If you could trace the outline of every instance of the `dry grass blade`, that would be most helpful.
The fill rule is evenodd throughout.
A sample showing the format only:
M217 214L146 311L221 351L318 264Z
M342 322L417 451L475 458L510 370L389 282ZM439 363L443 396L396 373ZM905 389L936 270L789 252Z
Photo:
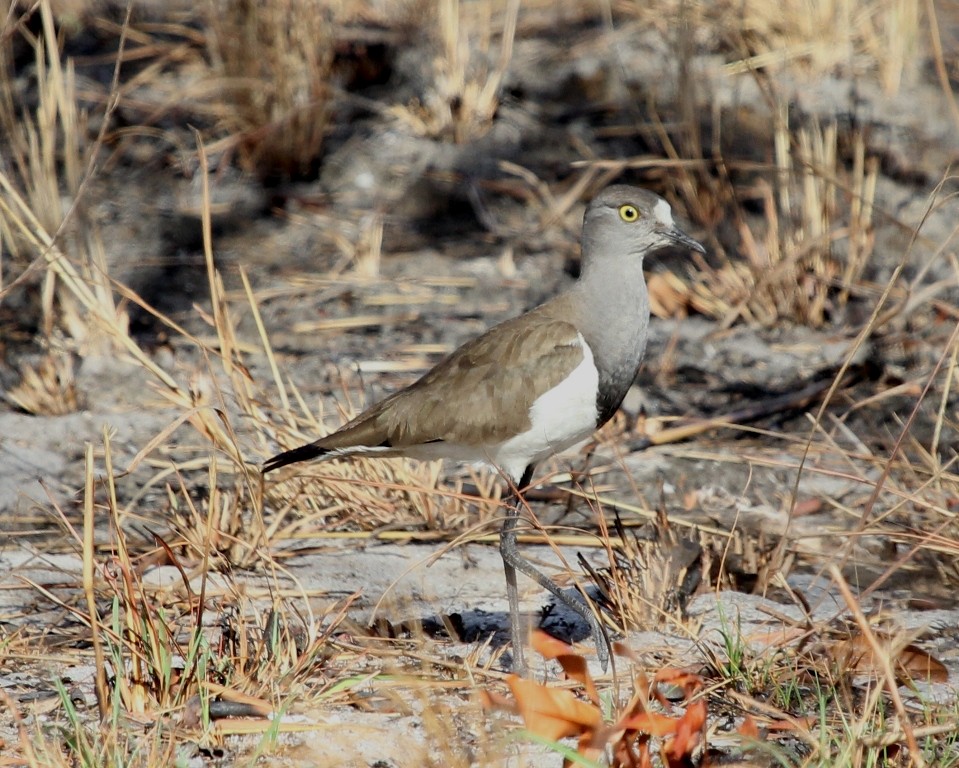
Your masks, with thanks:
M509 68L521 3L517 0L508 0L502 8L502 30L495 64L491 65L492 16L501 8L493 3L463 3L458 0L441 0L437 7L436 21L439 52L435 59L435 88L427 94L423 107L394 107L390 112L422 134L440 138L448 138L462 145L480 138L488 132L500 102L502 85Z
M236 0L218 0L209 5L209 49L219 76L218 93L231 107L222 111L225 131L230 134L246 167L265 177L280 174L298 176L315 168L321 155L332 107L331 78L335 39L333 29L336 5L305 0L278 0L265 4Z
M618 631L627 635L631 630L648 629L666 624L681 627L686 602L697 589L702 575L703 546L694 538L680 537L671 527L664 511L661 507L657 513L652 536L642 539L634 532L627 531L617 513L615 521L615 539L607 531L605 518L600 516L602 535L610 565L597 571L581 556L580 563L600 590Z
M97 668L96 691L104 730L95 736L97 724L86 725L77 714L72 724L76 752L86 755L91 764L102 764L111 753L126 754L133 746L124 724L130 716L141 722L137 752L142 755L144 744L150 744L150 765L171 764L162 756L221 712L221 702L273 700L279 690L288 696L297 695L304 681L326 676L330 639L346 616L351 599L333 604L319 616L304 620L287 602L277 576L272 609L264 621L255 619L258 609L236 584L226 582L231 597L225 605L205 588L214 545L212 516L206 517L206 539L180 563L175 561L185 600L178 589L153 587L131 549L116 494L109 436L105 433L103 477L107 499L98 501L94 446L87 445L83 529L77 532L65 521L81 554L81 575L75 590L85 598L85 609L71 605L45 586L32 583L38 595L59 605L76 618L82 628L76 638L84 649L92 647ZM46 749L45 741L24 730L23 755L32 755L31 748ZM103 528L96 513L105 503L110 555L104 557ZM162 714L181 710L185 716L178 722ZM199 574L190 574L189 562L200 563ZM219 616L219 621L208 621L204 612ZM177 557L172 548L165 547L167 557ZM49 764L39 757L33 765ZM69 698L64 706L73 713ZM199 590L191 585L199 577Z
M102 644L96 600L94 578L95 574L94 525L94 473L93 446L88 444L85 451L86 471L86 483L84 495L83 546L83 590L85 594L96 663L96 694L101 719L106 719L109 713L109 696L106 676L107 672Z
M50 354L43 358L36 367L25 365L21 367L21 381L2 394L3 398L28 413L37 415L64 414L75 412L79 406L79 402L74 373L72 356L65 354Z

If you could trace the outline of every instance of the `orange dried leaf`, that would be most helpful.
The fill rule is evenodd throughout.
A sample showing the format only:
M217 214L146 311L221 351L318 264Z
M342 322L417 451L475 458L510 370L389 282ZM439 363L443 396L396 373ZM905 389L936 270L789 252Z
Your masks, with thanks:
M677 731L679 719L653 712L645 711L622 719L616 725L616 730L633 731L638 731L652 736L659 737L674 735Z
M581 656L573 654L567 654L556 658L569 678L578 682L584 686L587 696L592 703L599 706L600 701L598 691L593 681L589 672L586 660Z
M654 678L654 684L651 690L652 697L662 705L667 708L671 706L669 699L660 689L659 684L665 683L682 689L684 697L688 700L702 689L705 683L702 677L684 670L667 668L659 671Z
M555 659L561 666L568 678L580 683L584 686L588 697L594 704L599 705L599 694L589 673L586 659L582 656L573 652L573 647L553 637L541 630L537 630L531 636L531 646L546 659Z
M649 738L637 741L634 736L626 735L614 744L612 757L611 768L653 768Z
M578 742L577 749L578 754L594 762L599 762L603 756L605 749L607 738L607 733L603 730L598 731L588 732L581 735ZM564 760L564 768L571 764L568 760Z
M614 641L612 645L613 653L618 656L622 657L634 662L638 663L639 659L635 652L625 643L621 641Z
M941 662L913 644L909 644L899 650L892 662L898 682L920 679L935 682L948 682L948 670ZM878 658L868 638L861 635L855 635L839 642L833 648L833 654L843 668L852 673L880 677L883 673L882 659ZM892 642L886 638L877 638L880 645L880 652L888 654L893 653Z
M801 731L808 734L817 726L817 717L810 715L802 717L793 717L786 719L776 720L768 722L766 726L769 731L779 731L783 732L794 731Z
M688 705L685 712L678 722L675 737L670 740L666 748L666 754L676 761L691 755L699 744L701 733L705 725L707 717L707 709L705 701L699 700Z
M754 741L760 740L760 733L758 725L755 719L750 715L746 715L742 723L737 730L738 734L746 739Z
M912 680L926 680L932 682L943 683L948 682L949 676L948 670L944 664L916 646L909 644L900 652L896 662L896 673Z
M538 629L531 633L530 644L533 649L542 656L547 659L554 659L559 656L572 654L574 650L572 646L550 635L542 630Z
M480 702L482 707L487 710L496 710L505 711L514 714L519 714L515 701L497 693L485 690L479 690L479 696Z
M702 677L687 670L669 668L665 668L657 672L654 678L654 683L665 683L673 685L683 689L687 696L701 689L704 685L704 681Z
M527 728L534 733L547 739L553 740L594 730L602 726L602 718L599 709L588 703L580 700L569 690L547 687L535 682L510 675L507 679L507 683L511 689L516 700L519 711Z
M648 704L648 695L647 697L648 685L646 684L645 675L641 679L637 678L636 690L627 705L622 711L621 718L627 718L632 717L646 711ZM642 687L639 683L643 683Z
M743 635L743 641L751 646L760 646L764 648L779 648L806 635L809 631L804 627L791 627L783 625L770 630L765 629Z
M790 516L795 517L807 516L819 513L823 507L823 500L820 498L808 498L797 501L794 505Z

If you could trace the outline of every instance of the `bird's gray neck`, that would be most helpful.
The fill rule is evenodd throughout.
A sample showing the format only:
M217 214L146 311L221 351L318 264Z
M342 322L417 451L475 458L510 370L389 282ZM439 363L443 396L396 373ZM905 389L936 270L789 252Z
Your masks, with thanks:
M635 377L645 351L650 313L649 298L642 267L642 258L630 255L625 257L621 254L604 264L603 260L596 261L595 256L590 269L584 271L573 291L577 294L577 324L592 352L599 374L599 392L597 404L600 425L610 419L620 405Z

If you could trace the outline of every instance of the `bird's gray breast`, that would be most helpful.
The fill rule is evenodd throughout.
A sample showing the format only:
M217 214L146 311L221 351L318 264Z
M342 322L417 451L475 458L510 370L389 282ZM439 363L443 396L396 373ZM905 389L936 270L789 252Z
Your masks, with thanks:
M618 250L613 255L593 253L593 270L583 276L572 292L566 305L571 321L581 332L592 353L598 374L598 389L596 399L597 427L611 418L622 402L634 379L645 352L649 323L650 306L640 258L625 259Z
M625 309L618 313L606 313L606 321L595 327L587 340L593 353L598 372L599 383L597 397L598 427L609 420L620 406L635 378L644 355L647 341L649 320L648 299L643 285L631 305L627 304Z
M620 406L635 378L645 350L646 342L646 333L641 338L633 339L629 349L630 354L622 356L619 360L598 361L601 366L599 374L599 386L597 396L598 427L604 424L613 416Z

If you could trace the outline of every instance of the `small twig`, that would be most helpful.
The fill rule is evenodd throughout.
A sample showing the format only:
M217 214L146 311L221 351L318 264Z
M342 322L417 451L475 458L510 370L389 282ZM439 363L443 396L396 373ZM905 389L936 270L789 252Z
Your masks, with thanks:
M903 730L894 730L878 736L862 738L861 743L866 746L873 748L883 748L900 743L908 737ZM943 724L918 727L912 730L912 735L916 738L926 738L946 734L959 733L959 723L952 722Z
M842 382L836 387L836 381L830 378L810 384L796 391L782 394L744 407L713 418L689 420L631 442L629 446L631 451L641 451L650 447L683 441L716 429L749 423L780 413L797 410L806 410L825 392L851 386L865 379L866 373L864 366L858 366L844 371Z
M95 469L92 443L87 443L85 451L85 469L82 580L84 594L86 599L91 640L93 645L95 661L95 688L99 714L102 721L106 722L110 712L110 699L106 676L106 661L101 641L99 616L96 604L95 579L96 554L94 541L95 523L94 484Z

